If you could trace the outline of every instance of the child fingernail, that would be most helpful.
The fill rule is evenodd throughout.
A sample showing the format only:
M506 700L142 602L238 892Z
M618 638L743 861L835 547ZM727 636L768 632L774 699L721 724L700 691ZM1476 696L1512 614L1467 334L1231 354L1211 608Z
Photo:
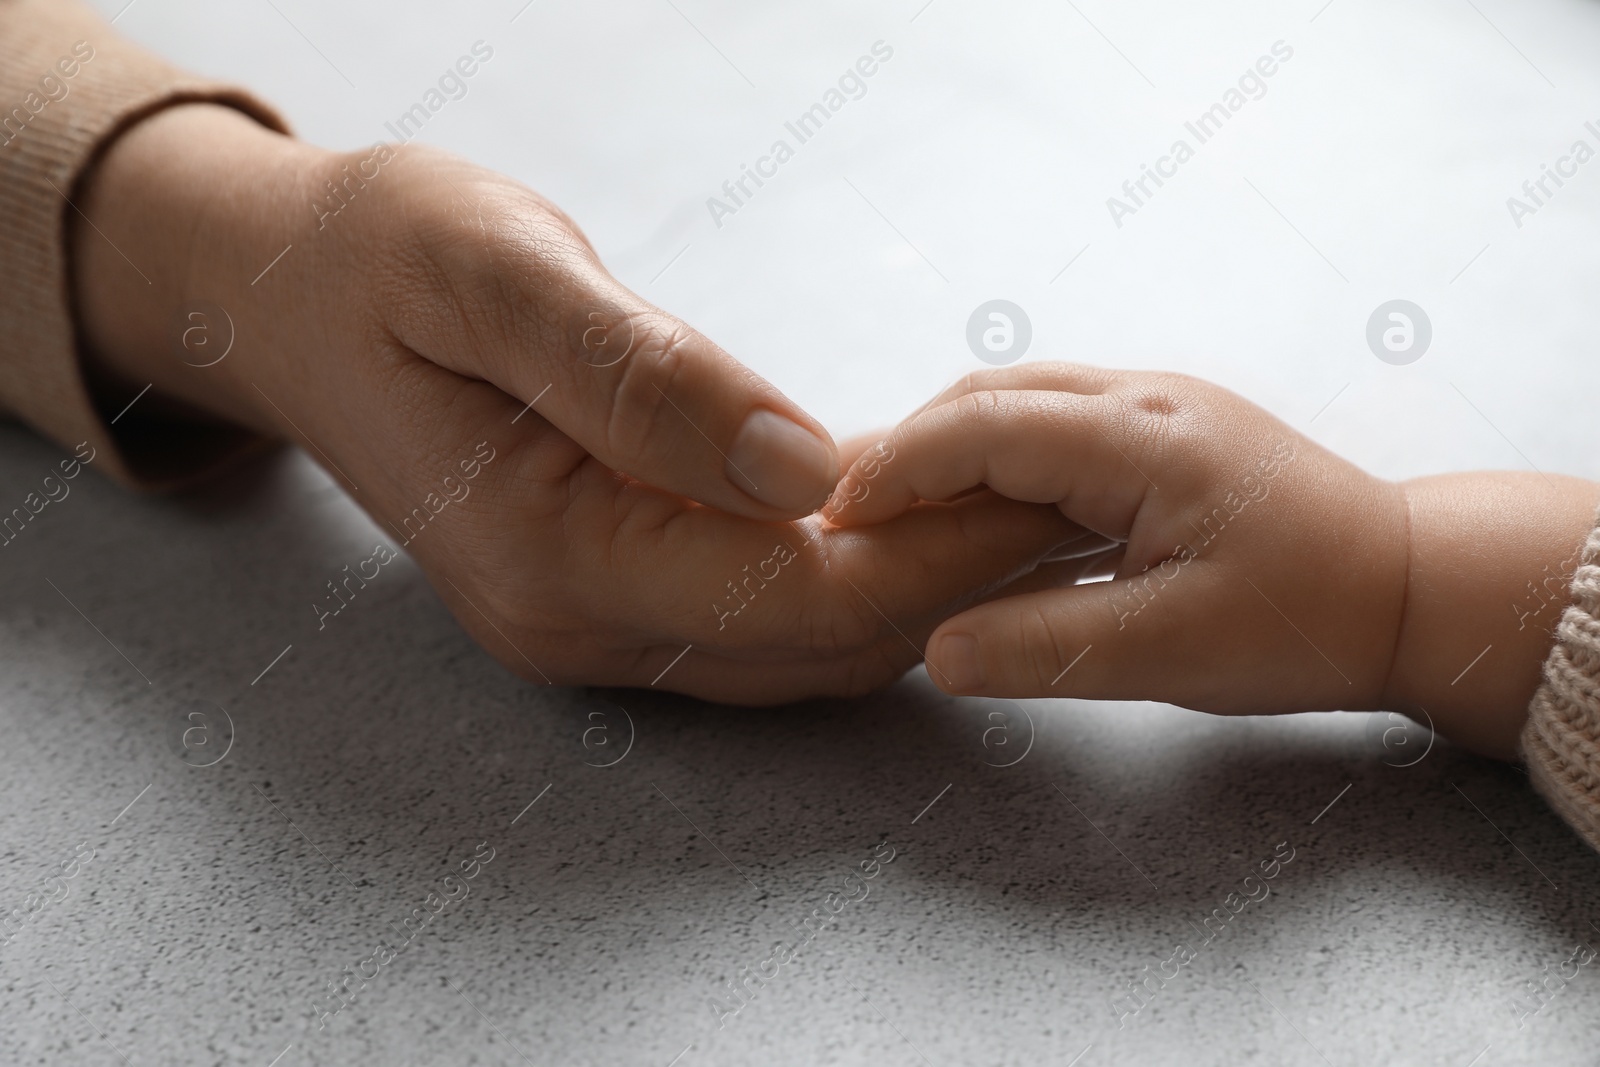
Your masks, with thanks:
M949 690L964 692L976 691L984 687L985 677L978 640L974 635L963 633L950 633L941 637L930 651L929 662Z

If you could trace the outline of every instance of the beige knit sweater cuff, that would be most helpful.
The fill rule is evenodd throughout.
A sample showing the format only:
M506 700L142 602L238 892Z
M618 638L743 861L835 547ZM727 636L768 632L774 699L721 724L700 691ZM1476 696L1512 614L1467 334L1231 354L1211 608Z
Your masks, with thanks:
M173 482L217 463L241 443L240 435L187 424L165 424L155 434L139 434L134 416L119 425L120 449L108 424L119 413L97 411L79 362L66 234L78 183L98 155L118 134L148 115L175 104L202 101L231 105L275 130L286 130L278 115L242 91L187 75L126 41L80 0L0 0L0 219L0 406L70 449L86 441L95 451L95 466L113 477L149 485ZM137 267L137 249L125 249L133 264Z
M1549 803L1593 847L1600 850L1600 526L1588 536L1571 587L1571 602L1558 623L1556 642L1545 662L1544 679L1531 704L1529 718L1522 735L1522 746L1533 785Z

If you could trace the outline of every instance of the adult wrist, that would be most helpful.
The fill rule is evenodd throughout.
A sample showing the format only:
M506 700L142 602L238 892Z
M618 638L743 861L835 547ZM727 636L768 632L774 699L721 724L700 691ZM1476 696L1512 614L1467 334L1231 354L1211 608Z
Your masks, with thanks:
M212 103L184 103L162 110L133 125L108 145L77 185L68 237L73 266L72 288L85 372L105 411L114 411L149 387L138 403L140 416L223 421L264 433L277 432L224 355L237 342L227 308L240 302L249 290L248 266L233 263L243 250L272 245L264 231L288 229L286 212L314 159L327 155L271 131L236 109Z

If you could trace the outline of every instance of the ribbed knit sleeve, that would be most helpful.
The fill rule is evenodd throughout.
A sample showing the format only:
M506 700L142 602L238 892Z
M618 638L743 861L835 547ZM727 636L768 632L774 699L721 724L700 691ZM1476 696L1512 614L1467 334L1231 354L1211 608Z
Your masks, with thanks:
M1559 621L1556 641L1544 665L1544 679L1531 704L1529 718L1522 735L1522 747L1533 784L1559 814L1593 847L1600 850L1600 526L1588 536L1571 588L1571 602Z
M99 152L123 130L158 110L180 103L202 101L229 105L282 132L284 124L271 110L240 90L185 74L119 37L109 25L79 0L0 0L0 407L69 448L88 441L96 452L94 467L124 481L167 482L183 476L182 441L165 441L159 464L134 463L119 449L107 422L116 412L97 411L80 364L72 303L66 230L78 183ZM216 457L213 448L188 450L192 455ZM178 424L171 433L180 439L186 431Z

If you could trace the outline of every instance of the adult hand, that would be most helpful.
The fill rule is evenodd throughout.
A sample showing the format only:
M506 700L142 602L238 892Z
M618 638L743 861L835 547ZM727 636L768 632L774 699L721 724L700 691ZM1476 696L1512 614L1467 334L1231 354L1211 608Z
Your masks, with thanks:
M1042 555L1082 532L1055 511L984 494L918 509L868 532L841 532L807 515L827 498L838 477L837 449L815 420L696 331L632 294L605 271L576 227L554 207L514 181L421 145L336 155L283 138L222 107L191 104L150 117L119 138L80 190L78 205L93 225L75 229L76 293L87 344L102 371L135 391L153 381L154 403L178 403L298 442L340 479L369 514L406 544L461 622L509 667L534 680L647 686L672 663L660 686L728 701L762 702L865 690L890 681L920 656L920 641L949 612L1028 575ZM210 300L230 316L236 341L224 361L200 368L177 347L186 301ZM321 576L308 576L308 599L325 596Z

